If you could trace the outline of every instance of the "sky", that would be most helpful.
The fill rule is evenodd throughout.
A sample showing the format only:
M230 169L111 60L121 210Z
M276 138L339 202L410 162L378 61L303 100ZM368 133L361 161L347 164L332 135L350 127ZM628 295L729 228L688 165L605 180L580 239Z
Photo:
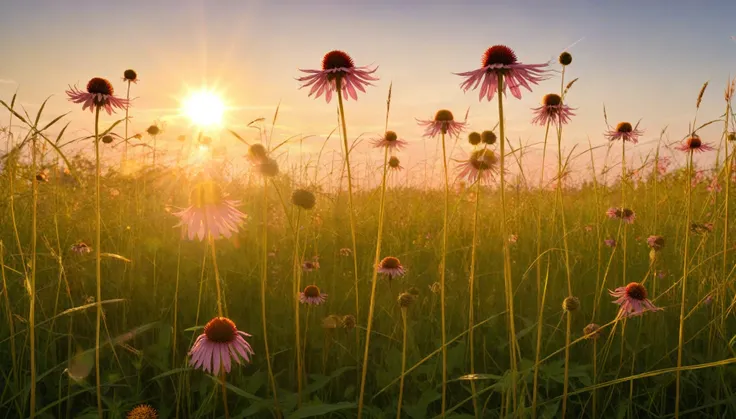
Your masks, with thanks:
M92 116L67 101L64 92L70 84L83 87L92 76L111 79L118 95L125 95L126 84L120 79L125 68L137 70L140 81L132 86L132 131L139 132L155 121L167 122L158 146L176 148L176 136L194 131L187 119L179 116L181 101L192 91L205 87L217 90L229 108L223 129L211 134L234 157L243 151L226 129L232 129L251 140L256 133L246 123L261 116L270 121L280 102L274 142L298 135L311 137L288 146L290 162L301 149L302 159L315 157L325 145L325 154L339 155L339 137L334 136L324 145L327 135L337 126L336 103L309 98L296 80L300 68L317 69L325 52L338 48L350 54L357 65L377 65L379 81L355 102L347 101L345 110L349 140L374 138L383 133L389 84L394 85L388 126L411 145L399 154L408 175L424 168L426 160L436 162L438 140L424 140L415 119L430 119L439 108L451 109L459 120L469 108L470 130L492 129L498 121L497 102L478 101L478 92L460 90L461 78L451 73L476 69L486 48L501 43L514 49L521 63L553 62L564 49L573 54L573 63L566 69L566 81L579 78L566 98L577 114L564 130L563 149L567 152L605 144L604 103L610 123L640 120L646 135L627 155L638 158L653 150L665 126L671 142L683 139L695 114L695 100L704 81L710 82L697 117L699 122L718 118L724 111L723 93L729 77L736 76L735 1L365 1L343 0L291 1L270 0L248 1L136 1L30 0L3 4L0 16L0 38L13 41L4 44L0 78L0 99L8 102L16 91L19 103L33 113L44 99L51 96L45 112L48 118L70 111L68 136L83 136L92 131ZM559 74L516 99L509 95L505 103L507 137L515 144L529 145L524 158L532 172L540 166L544 127L530 125L531 111L546 93L559 92ZM365 162L367 170L379 164L382 154L364 141L356 147L354 161ZM711 126L700 134L707 143L719 144L722 127ZM453 158L462 158L471 148L462 138L451 150ZM575 160L583 171L587 156Z

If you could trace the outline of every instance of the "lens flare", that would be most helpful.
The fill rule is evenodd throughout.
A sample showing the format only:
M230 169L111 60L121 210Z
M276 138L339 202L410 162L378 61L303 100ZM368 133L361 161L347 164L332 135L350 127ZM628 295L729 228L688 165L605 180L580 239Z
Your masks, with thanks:
M186 116L189 117L194 124L204 127L216 125L221 125L225 107L220 97L212 91L203 90L192 93L183 103L183 111Z

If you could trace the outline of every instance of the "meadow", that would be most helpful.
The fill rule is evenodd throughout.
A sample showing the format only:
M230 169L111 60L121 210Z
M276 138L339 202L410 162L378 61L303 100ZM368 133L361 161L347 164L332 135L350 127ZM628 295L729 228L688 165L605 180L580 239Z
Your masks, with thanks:
M490 49L480 73L481 97L500 112L496 127L477 128L459 112L439 111L427 126L427 139L403 139L390 131L391 92L387 98L386 133L376 135L372 152L384 156L380 167L321 156L306 160L285 157L285 145L272 140L279 110L252 121L249 134L223 129L223 139L249 147L247 156L218 156L202 134L173 138L154 125L141 134L129 132L127 116L137 111L98 79L68 97L93 112L74 111L90 121L94 134L77 138L63 128L70 116L26 112L14 97L1 99L9 124L2 129L7 150L2 159L0 257L2 276L0 343L0 417L77 418L350 417L463 418L607 418L736 417L736 333L731 179L736 127L731 103L735 81L726 85L723 115L696 115L703 96L722 88L705 85L693 98L693 121L689 132L661 134L655 153L636 154L637 124L606 120L607 159L597 161L591 144L565 145L564 125L575 117L563 100L576 87L564 71L542 74L548 64L524 68L502 48ZM548 96L535 114L548 134L542 139L547 173L524 173L524 145L504 135L503 103L542 77L562 78L557 98ZM361 94L374 74L344 55L329 53L313 82L316 107L326 94L344 117L343 96ZM446 168L424 175L425 188L402 182L401 149L404 140L440 143ZM356 139L342 117L330 139L351 151ZM474 152L460 163L446 158L445 148L470 140ZM712 167L697 167L691 158L703 151L716 156ZM699 138L703 127L722 127L721 138ZM547 66L560 71L573 63L564 55ZM110 126L97 123L108 107L118 121ZM567 168L572 159L586 161L584 174ZM135 89L136 74L127 72L123 86ZM675 152L687 157L685 166L672 165ZM157 141L174 145L156 154Z

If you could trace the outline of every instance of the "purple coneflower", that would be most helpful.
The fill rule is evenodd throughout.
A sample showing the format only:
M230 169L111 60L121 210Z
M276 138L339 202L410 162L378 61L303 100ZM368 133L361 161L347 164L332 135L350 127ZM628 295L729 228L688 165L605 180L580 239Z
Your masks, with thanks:
M620 287L613 291L609 290L609 294L616 299L614 303L619 305L620 309L616 318L626 318L640 315L647 311L657 311L662 309L655 306L647 297L647 291L645 287L639 283L632 282L624 287Z
M546 125L550 123L558 125L566 124L570 122L570 117L575 115L572 108L562 103L562 98L556 94L548 94L543 97L542 106L533 109L535 116L532 120L532 123L542 125Z
M301 303L305 304L314 305L319 305L325 302L328 295L324 293L321 293L320 289L315 285L308 285L300 294L299 298Z
M104 108L109 115L113 114L114 107L123 110L130 104L128 100L120 98L114 96L114 90L110 82L103 78L94 77L89 81L86 88L86 92L79 90L76 86L65 92L73 103L83 104L83 110L89 108L91 112L98 108Z
M631 142L635 144L638 143L639 137L643 135L643 131L638 129L637 127L633 127L630 122L621 122L617 124L615 129L606 132L605 135L609 141L620 140Z
M650 248L656 251L660 250L664 247L665 243L663 236L653 235L647 238L647 243Z
M124 71L124 72L122 80L131 83L137 83L139 80L137 76L137 72L132 69L128 69Z
M157 411L154 408L147 404L142 404L137 406L128 412L126 416L127 419L157 419L158 417Z
M210 234L214 240L222 236L228 238L238 230L238 226L247 216L236 208L240 201L225 199L225 195L218 185L210 181L204 181L196 184L190 195L190 206L182 211L174 213L181 220L175 227L183 226L182 234L187 234L190 241L196 237L200 240L204 240Z
M323 58L322 63L322 70L299 70L309 75L296 79L304 84L300 88L311 87L309 94L310 98L315 93L315 98L319 98L324 92L327 104L331 101L333 92L336 91L337 83L339 83L345 100L352 99L357 100L357 95L356 88L365 94L365 85L372 85L371 81L378 81L377 77L371 76L378 68L371 69L367 66L363 67L355 67L353 60L348 54L342 51L335 50L327 53Z
M466 180L473 185L476 181L487 182L491 180L494 174L498 173L498 159L493 151L488 149L480 149L471 153L468 159L461 162L458 167L459 170L458 179Z
M316 270L320 268L320 263L316 260L311 261L309 260L305 260L302 264L302 270L305 272L311 272Z
M585 339L593 339L593 340L597 339L600 335L601 331L600 332L601 327L598 324L593 323L586 325L583 330Z
M612 248L616 247L616 240L612 238L606 238L608 239L604 239L604 244L607 246Z
M389 280L393 279L393 278L402 276L405 274L405 270L398 258L389 256L380 261L377 267L377 272L387 275Z
M384 147L393 150L400 150L407 145L407 142L398 138L397 134L393 131L386 131L385 135L380 138L376 139L372 142L375 148L380 148Z
M81 241L79 241L71 246L71 250L76 253L80 254L84 254L92 252L92 248L88 246L85 242Z
M400 165L400 161L398 157L394 156L393 156L389 158L388 165L391 170L400 171L404 168Z
M628 208L620 208L610 207L606 212L607 216L612 219L618 218L629 224L633 224L634 220L635 220L636 216L634 211Z
M505 93L508 86L513 96L520 100L522 86L531 92L531 84L536 84L545 79L547 64L525 64L519 63L513 50L504 45L496 45L487 49L482 58L482 67L471 71L455 74L465 78L460 87L465 91L474 90L480 85L479 101L485 96L488 101L492 100L498 88L498 74L502 74L504 78L502 93Z
M226 373L231 371L232 360L241 364L241 358L246 362L250 362L250 358L254 353L251 347L244 338L252 336L238 330L234 322L225 317L215 317L205 325L204 332L195 341L189 353L190 357L189 365L195 368L200 368L204 371L217 375L223 367Z
M686 152L695 152L702 153L700 152L711 151L715 149L713 147L705 143L703 143L699 136L694 134L685 140L685 142L675 148L681 151Z
M459 135L465 128L467 124L464 122L459 122L455 121L452 112L448 110L444 109L437 111L433 120L418 120L419 125L425 128L424 137L435 137L440 133L448 135L452 137Z

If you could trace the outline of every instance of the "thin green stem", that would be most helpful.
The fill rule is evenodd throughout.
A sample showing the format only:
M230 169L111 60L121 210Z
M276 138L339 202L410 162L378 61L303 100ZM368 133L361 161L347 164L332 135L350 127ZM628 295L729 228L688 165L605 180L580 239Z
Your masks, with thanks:
M15 340L15 329L12 308L8 293L4 259L5 248L4 243L0 240L0 271L2 278L2 293L5 300L6 310L6 314L8 322L10 337L10 347L12 367L11 371L11 375L13 378L14 387L18 388L18 373L17 358Z
M295 345L297 376L297 404L301 407L301 399L302 383L303 379L302 374L301 343L300 328L299 291L301 288L301 272L299 260L300 256L300 252L299 237L301 221L301 208L297 208L297 219L295 224L294 237L293 276L294 277L293 284L294 305L295 315Z
M379 206L378 228L377 237L376 249L374 257L373 272L371 282L371 290L366 331L366 337L363 358L363 362L361 370L360 389L358 405L358 419L362 417L366 380L368 365L368 359L370 340L373 323L373 317L375 306L375 299L378 270L378 265L380 260L383 231L383 226L385 199L386 181L387 176L388 148L386 148L384 155L383 173L381 184L381 192Z
M264 346L270 385L274 400L275 409L278 417L280 417L280 412L275 379L272 367L268 341L267 332L266 299L266 292L268 273L268 185L268 181L264 176L262 211L262 221L263 225L262 240L263 252L262 256L261 299L261 309L263 336Z
M397 419L400 419L401 415L402 403L403 398L404 382L406 367L406 359L407 337L407 307L401 307L401 311L403 330L402 348L401 371L398 400L397 409Z
M210 233L209 237L211 254L215 278L217 298L217 308L219 317L226 315L223 310L223 297L221 280L217 261L215 241L214 237ZM219 377L221 386L223 406L226 419L229 417L229 413L227 399L227 391L225 377L224 364L221 368L221 371L215 372Z
M441 414L444 419L446 407L447 377L447 361L446 338L446 310L445 306L446 302L446 267L449 213L449 182L447 160L445 134L444 128L442 134L442 146L445 190L444 199L443 236L442 247L440 285L441 334L442 345L442 393Z
M513 287L511 271L510 257L507 240L506 213L505 154L505 126L503 108L503 101L504 81L503 74L498 73L498 102L499 124L500 158L500 170L501 214L501 228L504 263L504 276L506 303L506 307L508 311L509 327L509 349L513 408L516 413L517 399L516 376L517 371L516 358L516 352L518 348L518 343L516 339L513 302Z
M470 374L475 374L474 327L474 316L475 298L474 294L475 282L475 273L478 235L479 213L481 189L480 184L481 184L480 177L476 180L475 191L475 207L473 219L473 226L471 250L471 256L469 280L469 296L468 319L468 326L469 330L468 339L470 362ZM479 418L479 414L477 397L475 397L476 389L475 380L471 380L471 391L473 395L473 405L475 418Z
M122 161L121 166L123 169L124 174L127 163L129 133L128 129L129 125L129 111L131 80L128 80L127 85L126 100L125 113L124 136L124 144Z
M625 189L626 173L625 169L626 165L625 154L625 145L626 141L622 139L621 176L621 212L622 216L620 222L622 227L622 238L621 242L622 250L622 282L626 285L627 255L627 229L624 224L623 213L625 209Z
M100 335L102 311L101 274L101 195L100 187L101 177L101 168L99 142L99 120L100 106L95 107L95 161L96 165L95 176L95 227L96 231L95 240L96 294L97 311L96 316L95 357L96 387L96 392L98 412L99 417L103 417L103 411L101 385L100 358Z
M681 375L682 359L682 353L684 337L685 303L686 305L686 288L688 276L688 263L689 249L690 227L692 216L691 200L692 188L693 152L691 151L688 157L687 175L685 180L686 186L686 217L685 232L683 254L683 273L681 289L681 298L679 324L678 339L676 382L675 419L679 418L680 406Z

